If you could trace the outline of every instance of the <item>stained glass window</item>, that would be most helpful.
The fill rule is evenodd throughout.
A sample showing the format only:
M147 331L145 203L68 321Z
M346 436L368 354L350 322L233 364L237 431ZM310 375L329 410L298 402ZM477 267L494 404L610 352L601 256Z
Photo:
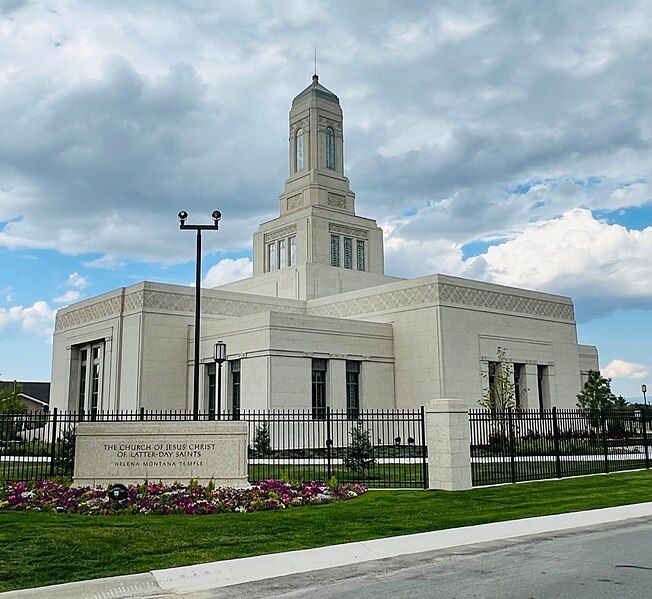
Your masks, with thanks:
M337 235L331 235L331 266L338 267L340 266L340 237Z
M349 269L353 269L353 248L352 239L345 237L344 240L344 268Z
M287 264L287 245L286 239L282 239L277 243L279 243L278 252L278 258L279 268L285 268Z
M289 260L289 266L293 266L296 265L296 236L293 236L289 238L290 247Z
M357 240L356 242L357 250L356 254L357 262L357 270L361 271L365 271L365 244L364 240Z
M328 169L335 169L335 139L334 132L333 128L329 127L326 133L326 150L327 161L326 159Z
M296 172L304 170L304 134L303 129L299 129L296 134Z

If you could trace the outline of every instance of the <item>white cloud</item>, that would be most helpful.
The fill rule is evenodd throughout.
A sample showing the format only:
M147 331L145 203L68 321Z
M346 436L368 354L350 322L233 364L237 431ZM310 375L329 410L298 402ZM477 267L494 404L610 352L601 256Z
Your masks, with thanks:
M462 245L448 239L428 240L424 234L411 239L405 233L413 225L428 228L428 220L419 213L393 228L389 225L386 243L388 264L393 274L415 276L439 272L480 279L504 285L527 288L573 296L581 319L585 319L621 308L634 308L652 309L652 260L652 226L642 230L631 230L619 225L604 223L592 216L590 210L576 209L564 213L561 217L527 225L520 231L512 232L508 240L490 247L478 256L462 260Z
M512 6L474 2L472 10L455 2L389 4L369 18L371 2L294 2L290 11L252 0L237 4L161 3L154 14L148 3L92 3L73 0L53 11L43 2L15 2L10 16L0 22L3 51L0 57L0 222L0 246L15 248L48 248L71 254L90 252L111 257L89 261L89 267L117 267L125 259L179 264L192 258L192 236L179 233L175 216L182 208L201 221L216 207L224 213L221 234L204 237L207 252L247 249L256 224L276 214L276 197L287 167L287 111L291 98L309 82L310 49L315 39L323 40L320 81L341 96L346 119L347 163L360 214L396 221L409 208L438 205L437 214L404 238L424 242L439 236L452 246L480 238L518 232L531 222L554 217L576 206L611 210L648 203L652 176L649 54L652 50L652 13L644 3L633 3L617 12L609 0L597 0L564 8L534 1ZM538 180L532 191L513 193L505 190Z
M618 379L622 378L629 379L641 379L651 374L648 368L641 364L629 362L618 359L613 359L606 367L602 369L602 375L609 378Z
M37 335L51 336L53 330L56 311L49 306L47 302L41 300L28 307L19 306L15 306L8 309L0 308L0 330L11 325L19 325L25 332Z
M244 257L236 259L223 259L209 269L202 283L202 287L212 288L252 276L253 264L249 258Z
M81 264L86 268L94 269L93 268L113 270L120 270L126 266L126 261L118 258L117 256L107 254L91 261L86 261Z
M61 304L66 304L71 303L77 300L81 297L81 292L74 289L70 289L60 296L53 298L53 302Z
M85 288L88 284L88 278L80 275L76 272L69 275L66 285L73 288L81 290Z

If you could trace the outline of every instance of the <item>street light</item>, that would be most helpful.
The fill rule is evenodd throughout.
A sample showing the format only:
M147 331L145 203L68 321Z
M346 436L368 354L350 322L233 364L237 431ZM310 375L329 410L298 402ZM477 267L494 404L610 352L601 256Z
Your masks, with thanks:
M214 347L214 360L216 364L217 376L216 393L217 399L216 403L217 415L218 420L221 419L221 371L222 363L226 361L227 357L227 347L225 342L221 340L218 340Z
M213 225L189 225L185 223L188 218L188 214L185 210L178 213L181 230L194 230L197 232L196 237L196 271L195 294L195 319L194 342L194 360L193 383L193 420L199 419L199 384L200 336L200 320L201 306L200 302L201 278L201 230L218 230L221 217L221 212L217 210L212 213Z
M647 408L646 397L647 388L645 384L642 384L641 387L641 391L643 395L645 408L646 406Z

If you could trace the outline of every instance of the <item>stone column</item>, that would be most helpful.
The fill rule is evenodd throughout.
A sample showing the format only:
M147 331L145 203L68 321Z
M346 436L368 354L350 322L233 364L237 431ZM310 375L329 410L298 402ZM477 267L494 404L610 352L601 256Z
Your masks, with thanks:
M428 449L429 488L445 490L463 490L471 488L470 436L468 409L463 401L455 399L434 399L426 407L426 438Z
M523 407L526 407L530 409L539 409L538 377L538 368L536 364L526 363L522 370L521 376L523 383L523 389L525 389L525 401Z

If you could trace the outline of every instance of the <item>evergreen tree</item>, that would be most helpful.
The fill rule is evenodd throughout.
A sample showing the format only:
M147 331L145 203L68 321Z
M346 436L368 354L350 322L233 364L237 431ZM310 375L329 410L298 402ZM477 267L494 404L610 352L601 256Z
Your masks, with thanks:
M345 454L343 462L345 466L357 474L363 474L366 469L374 465L376 461L373 455L373 447L369 431L363 428L362 422L359 422L355 428L350 431L350 442Z
M267 457L271 452L271 441L268 423L264 423L257 427L255 430L253 442L253 451L257 457Z

